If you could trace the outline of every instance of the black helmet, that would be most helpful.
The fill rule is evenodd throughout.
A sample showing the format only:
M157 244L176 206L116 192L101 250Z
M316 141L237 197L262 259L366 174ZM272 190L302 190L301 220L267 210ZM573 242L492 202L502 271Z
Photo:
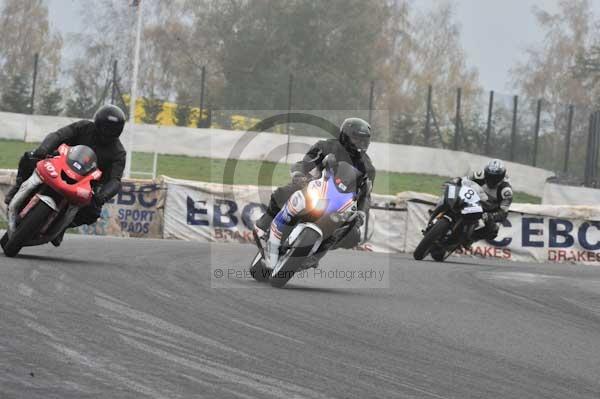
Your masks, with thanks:
M506 176L506 168L501 160L497 159L493 159L485 166L484 171L484 178L485 182L488 187L493 188L497 186Z
M125 115L121 109L113 105L104 105L95 112L94 119L94 123L100 134L96 137L102 142L108 142L116 140L121 134L123 130L125 122Z
M350 152L355 153L365 152L369 147L371 135L371 126L365 120L358 118L346 118L340 126L339 142Z

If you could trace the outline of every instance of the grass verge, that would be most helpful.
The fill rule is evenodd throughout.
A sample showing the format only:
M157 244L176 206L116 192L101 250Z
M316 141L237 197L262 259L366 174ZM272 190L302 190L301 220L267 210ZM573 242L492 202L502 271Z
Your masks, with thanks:
M157 173L175 178L212 182L240 184L251 184L281 186L289 182L289 165L258 161L239 161L235 162L219 159L170 155L158 155ZM441 191L441 184L449 178L424 174L407 174L379 171L375 183L374 192L381 194L393 194L403 191L413 191L439 195ZM23 153L34 148L35 144L12 140L0 140L0 168L16 168L19 160ZM152 172L153 157L150 153L133 153L133 171ZM540 204L541 198L518 192L515 195L515 202L520 202ZM226 167L230 168L235 172L228 178L224 178ZM145 176L133 174L135 178Z

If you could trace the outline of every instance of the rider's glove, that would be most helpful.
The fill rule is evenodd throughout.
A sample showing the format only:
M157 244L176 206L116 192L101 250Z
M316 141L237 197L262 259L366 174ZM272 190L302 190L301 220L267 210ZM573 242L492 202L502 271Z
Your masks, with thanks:
M92 198L92 204L93 204L95 208L100 209L102 208L106 201L106 199L103 195L99 194L94 194Z
M484 212L482 215L481 219L485 222L483 223L488 223L488 222L493 220L491 214L487 212Z
M326 155L322 161L322 164L324 168L332 168L335 164L337 162L334 154L330 153L331 154Z
M299 172L294 172L292 175L292 183L294 186L303 187L307 184L308 180L308 178L303 174Z
M448 184L461 185L462 183L462 178L460 177L456 177L451 179L444 183Z
M48 154L48 152L45 148L41 147L39 147L29 153L31 158L40 160L46 158Z

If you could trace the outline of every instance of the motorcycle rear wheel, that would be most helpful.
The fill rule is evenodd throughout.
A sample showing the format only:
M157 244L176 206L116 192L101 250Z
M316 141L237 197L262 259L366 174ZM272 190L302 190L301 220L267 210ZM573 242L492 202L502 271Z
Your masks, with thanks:
M415 260L420 260L424 259L431 250L432 246L438 241L445 236L450 228L450 222L445 218L440 218L431 228L425 235L415 250L413 256Z
M310 253L314 244L322 237L316 231L310 228L306 228L301 232L299 236L292 245L292 247L286 255L287 259L282 267L275 276L271 277L270 283L274 287L281 288L292 278L295 273L302 268L303 264Z
M4 253L8 257L15 257L27 242L36 236L47 221L53 209L40 200L35 206L25 217L17 227L12 235L3 246Z

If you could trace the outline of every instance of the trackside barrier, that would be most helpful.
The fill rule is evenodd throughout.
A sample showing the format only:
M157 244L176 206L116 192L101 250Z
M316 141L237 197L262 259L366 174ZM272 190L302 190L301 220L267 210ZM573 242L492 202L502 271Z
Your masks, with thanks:
M102 220L94 225L79 228L82 234L130 237L180 239L202 242L251 243L251 227L262 212L271 192L272 187L240 186L225 186L220 184L195 182L162 177L155 180L125 180L122 191L103 209ZM466 255L470 255L518 261L595 264L600 264L600 207L517 204L513 204L509 217L494 241L475 243ZM428 211L438 199L434 196L415 193L401 193L395 196L373 195L366 242L358 250L394 253L412 252L422 238L421 231L425 226L429 217ZM14 180L14 171L0 171L0 215L5 216L4 195Z
M287 135L273 133L250 133L211 128L205 129L140 124L126 128L126 135L132 134L131 139L134 144L133 151L140 152L215 158L282 162L285 158L289 164L300 160L308 148L322 138L303 136L292 136L291 143L293 150L287 159L283 150L287 145ZM465 152L426 147L374 142L369 146L369 153L377 170L402 173L412 173L445 176L461 176L484 166L490 158ZM0 118L3 128L0 132L0 138L23 140L30 142L39 142L50 132L76 120L71 118L20 114L0 112ZM540 197L543 195L545 181L555 173L542 169L513 162L506 162L515 190Z
M549 183L545 183L544 192L542 199L542 204L547 205L559 205L563 204L576 205L600 206L600 189L577 186L572 186Z

